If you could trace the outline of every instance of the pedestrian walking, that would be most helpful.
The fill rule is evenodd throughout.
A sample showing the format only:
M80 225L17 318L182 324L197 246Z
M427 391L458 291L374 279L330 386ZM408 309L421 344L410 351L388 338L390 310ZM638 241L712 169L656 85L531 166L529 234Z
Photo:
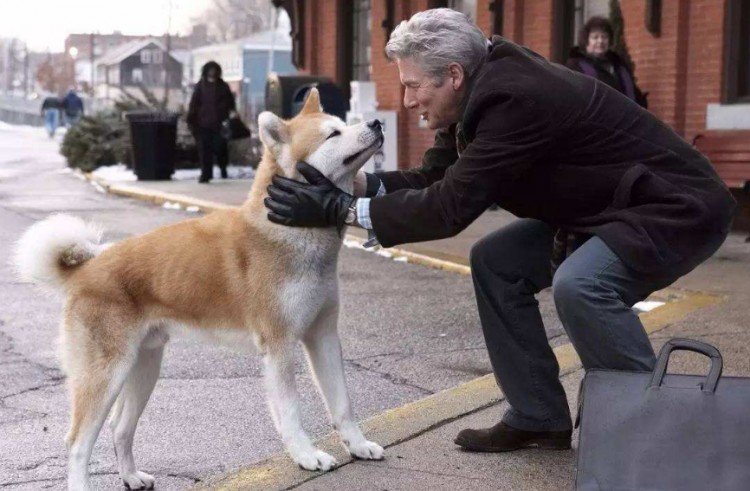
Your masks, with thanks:
M77 124L82 116L84 115L84 107L82 99L79 97L74 89L70 89L62 101L62 106L65 119L65 123L68 128Z
M652 114L605 83L550 62L533 51L495 35L490 42L466 16L450 9L434 9L416 14L395 28L386 46L386 55L396 62L404 89L404 106L419 113L429 128L437 130L434 146L424 154L422 168L358 176L355 196L338 189L310 165L297 164L307 183L276 176L266 201L271 221L292 226L360 226L384 247L449 237L461 232L494 202L520 219L480 240L471 251L471 268L480 319L494 374L510 406L499 423L489 428L461 430L454 442L468 450L498 452L530 447L570 449L572 428L568 402L559 378L559 366L547 339L535 294L550 285L559 317L585 368L653 371L656 357L641 321L631 307L655 291L668 286L711 256L726 239L736 203L708 159Z
M49 96L44 99L41 109L41 114L44 120L44 124L47 132L50 138L53 138L60 121L62 106L62 101L56 96Z
M222 67L214 61L209 61L202 68L200 81L196 85L189 104L187 122L198 146L201 162L201 173L199 183L208 183L213 177L214 157L220 169L222 179L227 177L228 153L228 141L221 135L222 123L229 118L237 116L234 97L228 85L222 78Z

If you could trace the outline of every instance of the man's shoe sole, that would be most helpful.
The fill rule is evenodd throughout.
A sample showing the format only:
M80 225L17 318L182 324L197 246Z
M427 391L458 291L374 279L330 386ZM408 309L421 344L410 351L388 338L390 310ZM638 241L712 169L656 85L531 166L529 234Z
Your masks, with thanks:
M525 449L530 449L534 448L544 450L571 450L571 441L544 440L530 441L516 447L511 448L505 447L497 447L478 445L467 442L459 439L455 439L454 442L465 450L477 452L498 453L506 452Z

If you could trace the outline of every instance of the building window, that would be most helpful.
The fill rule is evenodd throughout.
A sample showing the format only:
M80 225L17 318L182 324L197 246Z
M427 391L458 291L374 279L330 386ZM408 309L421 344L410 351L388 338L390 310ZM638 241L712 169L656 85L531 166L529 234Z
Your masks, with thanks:
M143 73L141 69L137 68L135 68L134 70L133 68L131 75L131 79L133 84L139 84L143 82Z
M448 0L447 7L456 10L465 14L474 22L476 21L477 0Z
M162 64L163 62L163 55L162 51L158 50L153 50L151 55L153 64Z
M370 81L371 63L371 0L355 0L352 11L353 17L353 37L352 80L363 81Z
M492 14L492 33L496 35L503 35L504 15L504 0L495 0L490 3L490 7Z
M145 49L140 52L141 63L144 64L150 64L151 62L151 51L147 49Z
M726 48L725 65L725 91L724 98L726 103L750 103L750 2L743 0L729 0L727 4L726 21L726 28L727 38L725 44Z

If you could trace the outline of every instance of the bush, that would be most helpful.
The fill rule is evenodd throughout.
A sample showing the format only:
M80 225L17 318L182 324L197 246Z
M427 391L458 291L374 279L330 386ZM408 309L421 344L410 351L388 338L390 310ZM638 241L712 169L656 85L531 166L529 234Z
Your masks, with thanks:
M68 130L62 142L61 153L66 159L69 167L78 168L85 172L90 172L101 166L113 165L119 162L130 162L129 149L130 141L126 124L117 112L103 112L94 115L82 117L78 124Z
M79 123L69 129L63 140L61 152L66 159L69 167L78 168L85 172L90 172L99 167L121 163L132 169L131 143L129 126L124 113L137 110L161 111L163 106L146 87L141 86L144 99L139 99L125 91L123 97L115 102L113 110L96 113L92 116L84 116ZM199 168L199 160L195 141L181 117L178 124L176 168Z

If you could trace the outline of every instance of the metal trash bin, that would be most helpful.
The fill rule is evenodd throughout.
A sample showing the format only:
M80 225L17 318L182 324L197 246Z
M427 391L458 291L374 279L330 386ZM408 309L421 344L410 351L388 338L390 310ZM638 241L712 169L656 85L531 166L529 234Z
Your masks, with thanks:
M174 172L175 166L177 122L179 117L178 113L147 111L132 111L125 114L129 123L133 158L133 167L138 180L169 180Z

